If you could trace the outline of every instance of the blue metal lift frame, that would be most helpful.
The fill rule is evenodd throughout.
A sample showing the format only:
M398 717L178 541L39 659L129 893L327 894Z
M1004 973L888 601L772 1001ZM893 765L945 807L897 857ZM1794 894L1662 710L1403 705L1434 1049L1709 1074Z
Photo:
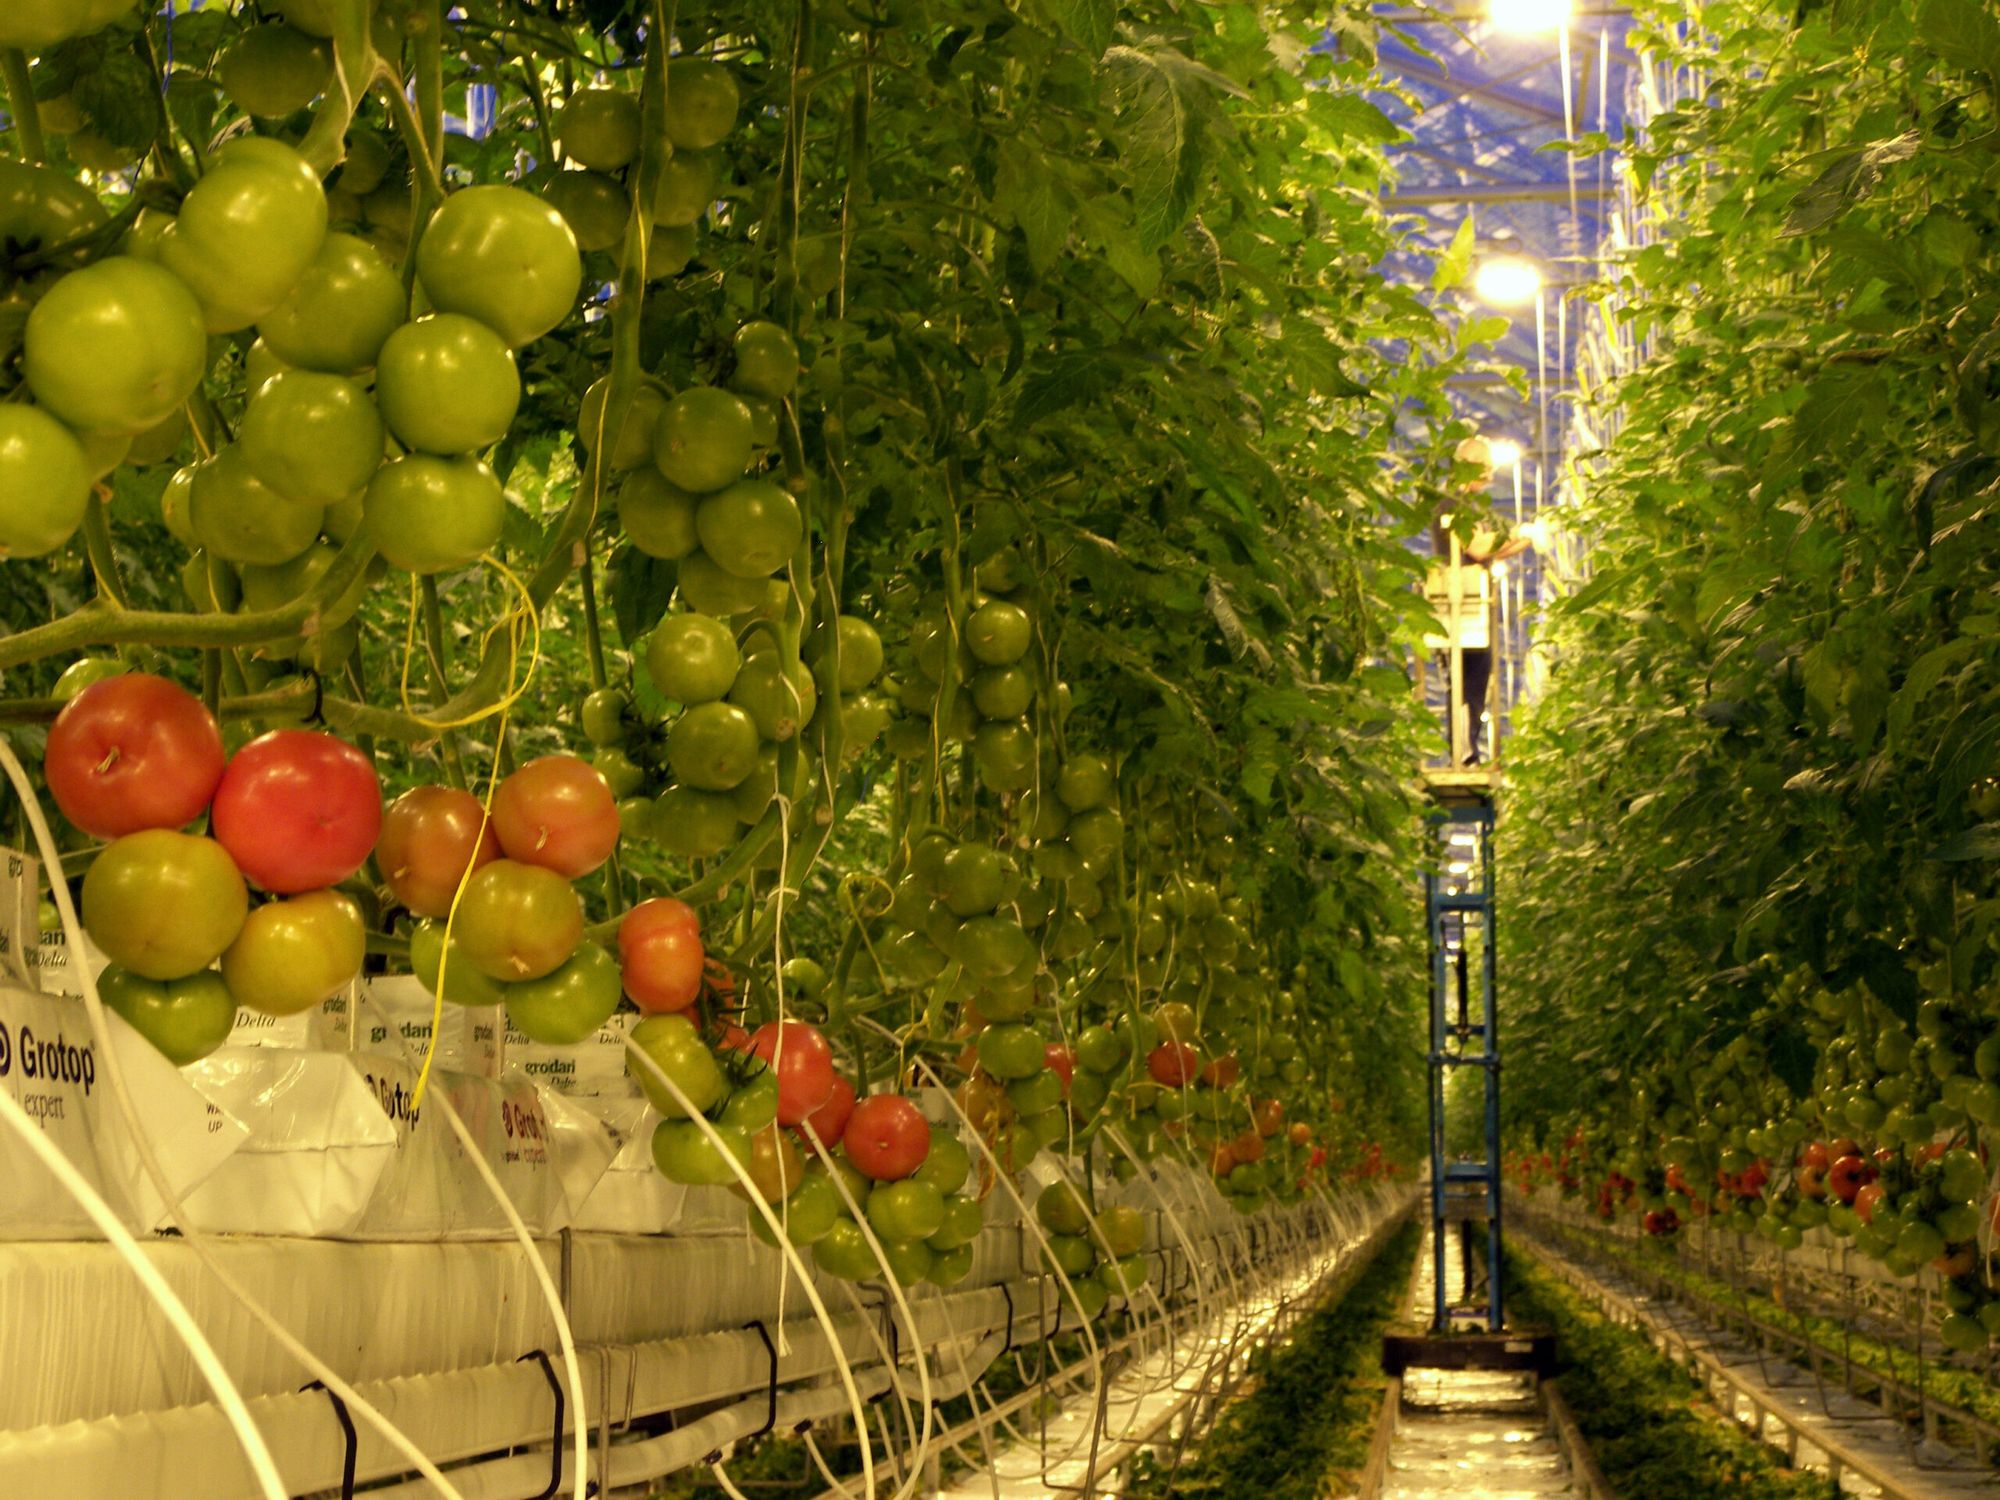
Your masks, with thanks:
M1493 1332L1505 1327L1501 1264L1502 1222L1499 1097L1500 1067L1496 1000L1495 921L1492 869L1494 810L1489 802L1445 806L1430 816L1434 862L1424 875L1432 973L1429 1064L1432 1225L1435 1263L1433 1333L1449 1333L1454 1315L1477 1315L1477 1304L1451 1305L1447 1294L1446 1269L1449 1186L1483 1187L1488 1259L1486 1325ZM1446 1079L1460 1067L1477 1067L1483 1072L1484 1161L1452 1161L1446 1148ZM1477 1020L1472 1019L1471 937L1479 937Z

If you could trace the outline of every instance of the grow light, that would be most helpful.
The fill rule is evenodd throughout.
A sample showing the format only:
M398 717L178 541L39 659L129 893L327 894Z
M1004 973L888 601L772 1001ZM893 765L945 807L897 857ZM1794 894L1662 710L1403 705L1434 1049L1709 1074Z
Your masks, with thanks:
M1497 30L1514 34L1540 34L1562 29L1573 11L1572 0L1488 0L1487 21Z
M1522 459L1524 450L1519 442L1506 438L1495 438L1488 441L1489 454L1492 462L1496 467L1518 465Z
M1480 264L1474 278L1474 292L1485 302L1498 307L1525 306L1538 298L1543 283L1540 271L1533 263L1519 256L1503 255L1490 258Z

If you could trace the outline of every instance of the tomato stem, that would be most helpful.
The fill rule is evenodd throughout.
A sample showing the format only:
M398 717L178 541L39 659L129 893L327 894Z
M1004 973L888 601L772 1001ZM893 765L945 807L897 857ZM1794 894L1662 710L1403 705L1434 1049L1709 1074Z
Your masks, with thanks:
M19 47L0 50L0 74L4 80L9 109L24 156L33 163L46 162L46 149L31 81L27 57Z

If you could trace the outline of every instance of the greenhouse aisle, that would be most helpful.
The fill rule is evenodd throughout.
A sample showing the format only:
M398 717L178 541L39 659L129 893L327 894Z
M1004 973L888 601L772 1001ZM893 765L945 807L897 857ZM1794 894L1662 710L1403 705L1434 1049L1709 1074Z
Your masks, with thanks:
M1544 1409L1535 1375L1508 1372L1411 1370L1402 1381L1402 1405L1381 1493L1382 1500L1420 1500L1434 1496L1452 1496L1464 1500L1526 1500L1530 1497L1578 1495ZM1435 1265L1428 1234L1413 1279L1409 1305L1412 1318L1425 1319L1432 1304ZM1447 1288L1451 1301L1462 1300L1459 1261L1447 1255Z

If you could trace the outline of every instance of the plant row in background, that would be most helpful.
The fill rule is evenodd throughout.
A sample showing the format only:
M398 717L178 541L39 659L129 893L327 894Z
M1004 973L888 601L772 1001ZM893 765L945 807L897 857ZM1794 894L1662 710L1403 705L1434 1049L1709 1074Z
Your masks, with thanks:
M1603 446L1577 462L1574 525L1594 536L1591 578L1553 612L1551 687L1514 746L1515 793L1499 853L1513 1010L1507 1117L1518 1169L1666 1235L1699 1214L1789 1245L1823 1226L1902 1275L1933 1267L1946 1279L1952 1345L1977 1349L2000 1321L1989 1278L1990 1132L2000 1124L2000 882L2000 699L1995 692L1995 488L2000 475L2000 225L1991 188L2000 163L2000 20L1966 0L1876 0L1779 13L1755 5L1639 6L1640 38L1656 60L1705 80L1701 98L1656 116L1628 148L1658 233L1610 267L1604 287L1631 333L1658 351L1593 397Z

